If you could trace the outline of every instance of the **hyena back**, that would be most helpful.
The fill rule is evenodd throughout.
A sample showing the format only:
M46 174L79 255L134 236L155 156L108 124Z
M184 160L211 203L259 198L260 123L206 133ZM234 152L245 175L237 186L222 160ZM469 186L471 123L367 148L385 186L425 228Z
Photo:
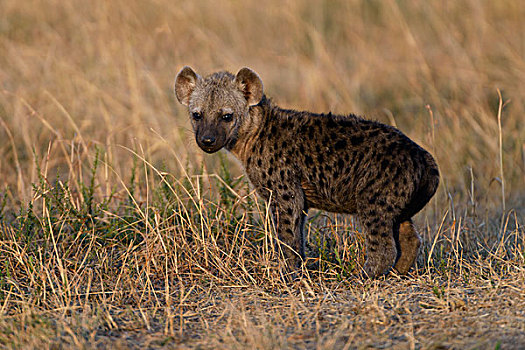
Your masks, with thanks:
M177 99L188 107L197 143L205 152L212 153L224 147L240 160L252 184L264 199L270 200L279 239L286 244L284 250L289 264L296 266L304 257L304 236L303 229L306 212L311 208L357 215L365 229L367 259L363 270L370 278L386 273L393 266L398 273L406 274L414 263L421 243L411 218L424 207L436 191L439 181L438 167L432 156L397 129L377 122L363 119L354 115L342 116L281 109L264 96L262 82L257 74L248 68L241 69L236 75L222 71L202 78L189 67L184 67L176 77L175 88Z

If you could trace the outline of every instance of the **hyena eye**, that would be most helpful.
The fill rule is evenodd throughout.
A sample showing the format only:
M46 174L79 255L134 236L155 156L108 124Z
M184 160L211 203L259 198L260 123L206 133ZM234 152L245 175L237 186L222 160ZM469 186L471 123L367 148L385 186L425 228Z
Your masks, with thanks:
M232 120L233 118L233 113L226 113L228 114L223 114L221 118L223 119L221 120L228 122Z
M192 118L195 120L199 120L202 119L202 114L199 112L193 112L192 114Z

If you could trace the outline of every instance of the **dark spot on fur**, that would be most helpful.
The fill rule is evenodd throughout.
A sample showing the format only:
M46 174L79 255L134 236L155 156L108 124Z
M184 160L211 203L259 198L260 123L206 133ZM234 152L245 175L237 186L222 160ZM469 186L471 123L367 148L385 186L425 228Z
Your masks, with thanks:
M284 194L282 197L282 198L284 201L288 201L290 200L290 196L288 194Z
M368 137L372 137L371 138L378 136L380 132L379 130L373 130L375 131L371 131L368 135Z
M283 220L283 223L286 225L290 225L291 223L291 221L290 220L286 218L286 219Z
M292 208L288 208L287 211L288 215L293 215L293 209Z
M353 135L352 137L351 135L350 141L352 145L352 146L356 146L360 145L363 141L364 139L362 135Z
M260 159L257 160L257 164L260 168L262 165L262 160Z
M324 156L322 154L318 154L317 158L319 163L324 163Z
M342 127L348 127L353 126L353 122L354 121L346 119L348 120L341 120L339 121L339 125Z
M311 138L309 139L313 139L315 135L315 128L312 126L309 127L308 136Z
M276 127L274 124L271 128L271 133L274 134L275 134L277 130L276 131Z
M308 126L305 124L303 124L300 128L300 133L302 134L306 134L307 132Z
M384 158L381 162L381 171L385 171L389 165L389 161L385 159Z
M313 160L311 156L307 155L306 154L305 161L306 165L311 165L313 164Z
M330 115L327 123L327 125L329 128L333 128L337 126L337 124L334 119L335 118L331 117L331 113Z
M340 140L336 142L334 147L335 147L336 150L340 150L346 147L347 145L347 144L346 140Z
M381 235L381 237L385 238L390 236L390 233L388 232L382 232Z
M343 159L339 159L337 163L337 166L340 168L338 169L343 169L344 165L344 163Z

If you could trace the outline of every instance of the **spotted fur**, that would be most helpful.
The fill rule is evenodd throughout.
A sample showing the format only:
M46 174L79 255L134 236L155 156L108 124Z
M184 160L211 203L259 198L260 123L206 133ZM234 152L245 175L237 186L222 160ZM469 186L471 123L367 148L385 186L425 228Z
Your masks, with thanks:
M304 236L303 229L306 213L310 207L333 212L357 215L366 232L367 259L363 269L370 278L386 273L393 266L399 274L407 274L417 257L421 240L410 219L422 209L435 193L439 182L438 166L432 156L396 128L352 115L319 114L282 109L264 96L262 82L256 73L247 68L242 68L236 76L224 71L202 78L189 67L184 67L176 78L175 89L178 100L188 106L197 142L204 151L212 153L224 147L241 161L252 184L264 199L270 200L280 240L285 243L286 256L292 266L304 260Z

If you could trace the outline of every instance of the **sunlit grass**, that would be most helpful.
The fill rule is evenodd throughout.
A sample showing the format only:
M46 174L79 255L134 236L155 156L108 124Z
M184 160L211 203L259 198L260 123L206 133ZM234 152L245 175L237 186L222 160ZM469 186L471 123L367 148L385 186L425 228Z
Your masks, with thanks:
M525 341L524 314L525 114L524 5L517 1L482 2L348 1L245 2L91 1L7 1L0 2L0 307L0 344L5 347L130 347L283 348L403 347L424 348L454 347L511 348ZM237 162L224 153L206 156L196 147L185 110L176 103L172 90L175 73L187 63L203 74L225 69L235 72L246 65L260 73L267 94L283 107L360 114L396 126L435 155L443 178L434 200L415 218L424 242L416 267L407 279L395 275L371 281L355 278L364 260L364 239L358 222L352 217L312 211L306 226L308 257L300 281L289 282L273 243L274 233L267 204L257 198Z

